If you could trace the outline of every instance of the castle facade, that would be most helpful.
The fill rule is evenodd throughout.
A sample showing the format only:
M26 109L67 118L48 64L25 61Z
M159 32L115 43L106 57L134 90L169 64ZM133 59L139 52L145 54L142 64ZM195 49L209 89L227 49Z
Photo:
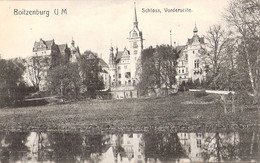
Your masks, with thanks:
M141 55L143 48L143 38L142 31L139 30L138 23L137 19L136 6L134 6L134 18L133 27L129 34L128 41L129 39L129 49L125 48L121 51L117 50L119 49L117 48L110 47L109 61L108 65L109 67L108 71L110 79L110 88L112 95L113 98L130 98L137 97L138 95L136 90L135 87L139 80L139 75L141 67Z

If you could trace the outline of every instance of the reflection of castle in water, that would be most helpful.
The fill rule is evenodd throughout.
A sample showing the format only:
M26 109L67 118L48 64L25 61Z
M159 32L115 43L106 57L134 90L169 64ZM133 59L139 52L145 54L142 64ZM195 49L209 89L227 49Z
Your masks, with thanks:
M136 162L140 163L144 162L144 158L145 159L143 154L144 144L142 136L144 135L140 134L122 134L120 135L111 135L110 144L111 142L111 148L113 149L114 159L115 157L115 162L119 163L124 162Z
M119 163L152 163L175 162L201 162L205 161L209 162L224 161L244 161L259 160L258 153L259 134L254 132L248 133L239 133L235 132L231 133L156 133L134 134L95 135L86 135L82 133L47 133L33 132L15 133L10 132L6 133L0 133L0 162L80 162Z
M220 158L217 158L218 152L220 152L224 153L225 151L223 144L235 146L239 143L239 138L238 133L232 133L228 134L224 133L178 133L178 136L182 145L182 146L185 150L188 157L191 162L199 162L208 161L212 162L218 161L218 159L222 160L221 155ZM207 157L207 153L209 153L212 155L208 156ZM222 148L221 151L217 151L218 149Z

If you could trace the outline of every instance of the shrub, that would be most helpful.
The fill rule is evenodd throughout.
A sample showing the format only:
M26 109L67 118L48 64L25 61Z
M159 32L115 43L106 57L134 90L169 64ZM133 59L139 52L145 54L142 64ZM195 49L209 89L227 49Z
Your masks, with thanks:
M213 96L205 96L207 97L203 98L203 101L206 102L211 102L215 100L217 98Z
M237 93L236 91L235 97L235 101L237 105L244 106L248 105L249 106L253 104L254 100L252 96L248 95L249 94L245 91L238 91Z
M204 91L196 91L198 92L194 92L194 97L199 98L209 95Z
M188 90L188 87L185 81L183 81L179 86L178 91L183 92Z

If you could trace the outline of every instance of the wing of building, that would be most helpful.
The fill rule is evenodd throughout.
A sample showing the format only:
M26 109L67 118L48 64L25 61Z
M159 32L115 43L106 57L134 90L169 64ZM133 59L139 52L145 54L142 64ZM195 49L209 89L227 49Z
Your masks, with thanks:
M202 55L200 52L201 49L205 47L204 37L199 37L198 32L196 25L195 26L193 30L193 37L187 40L187 41L186 45L180 46L176 46L176 50L180 52L180 56L178 60L178 64L177 71L178 74L176 78L179 84L183 82L183 81L188 82L186 81L191 80L193 81L199 79L199 81L205 80L206 78L206 74L205 67L204 63L202 59Z
M26 59L26 76L29 80L28 79L29 84L39 87L39 91L43 92L48 90L47 89L47 75L48 71L51 67L59 64L63 61L68 62L75 62L79 59L80 55L79 47L75 47L75 42L72 38L71 46L69 48L67 44L56 44L54 39L50 40L46 40L40 39L39 41L35 41L32 52L33 52L32 56Z

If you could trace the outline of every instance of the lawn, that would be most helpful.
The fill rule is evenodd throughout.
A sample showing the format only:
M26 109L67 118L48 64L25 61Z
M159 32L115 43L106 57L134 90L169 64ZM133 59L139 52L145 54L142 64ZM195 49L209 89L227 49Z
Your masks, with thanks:
M244 129L248 130L257 129L258 121L258 114L257 109L246 110L242 111L239 110L235 113L229 113L225 116L223 106L216 95L209 95L199 98L195 98L191 92L186 92L166 97L158 97L134 99L108 100L89 100L76 102L65 104L56 104L41 106L14 108L8 108L0 109L0 130L9 130L13 131L26 130L55 131L63 131L100 132L144 132L152 130L163 132L196 132L224 130L227 131Z

